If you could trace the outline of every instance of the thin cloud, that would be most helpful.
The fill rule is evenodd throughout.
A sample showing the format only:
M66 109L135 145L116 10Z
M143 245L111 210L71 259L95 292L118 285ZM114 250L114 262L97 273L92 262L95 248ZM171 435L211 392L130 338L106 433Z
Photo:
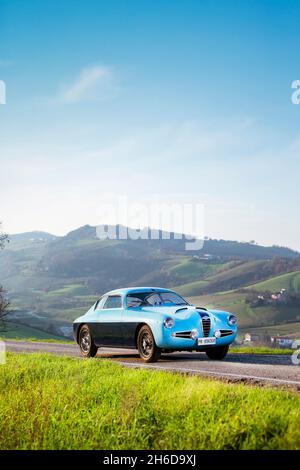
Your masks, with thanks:
M112 68L108 66L93 66L82 69L77 79L62 91L59 96L59 102L66 103L75 103L83 101L98 100L107 99L105 98L111 97L115 89Z

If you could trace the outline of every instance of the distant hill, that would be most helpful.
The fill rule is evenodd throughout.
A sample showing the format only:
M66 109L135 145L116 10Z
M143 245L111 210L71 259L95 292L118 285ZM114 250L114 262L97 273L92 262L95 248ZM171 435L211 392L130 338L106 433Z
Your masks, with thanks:
M207 239L204 243L204 251L212 254L216 256L226 257L236 257L262 259L266 259L271 258L275 256L286 257L295 257L300 256L298 252L286 247L278 246L270 246L268 247L260 245L247 242L228 241L224 240L212 239Z
M47 232L39 231L34 231L28 232L18 234L14 234L9 236L9 245L6 246L11 249L15 249L26 248L30 245L42 244L47 243L54 240L58 238L58 237Z
M141 246L154 249L158 249L169 252L199 255L209 254L216 257L229 258L240 258L269 259L275 256L287 258L294 258L300 256L298 252L287 247L277 246L264 246L249 242L227 241L229 240L205 238L202 250L198 251L189 250L187 253L185 246L187 240L184 235L179 234L182 239L176 239L173 232L165 232L159 231L159 240L110 240L114 243L121 243L127 245ZM66 236L58 237L49 233L40 231L36 231L10 235L11 245L15 245L16 243L31 244L37 242L48 242L56 240L62 242L95 240L99 241L96 236L96 227L85 225L68 233ZM118 225L115 232L118 233ZM164 232L164 238L161 236ZM109 226L114 228L115 226Z
M253 244L221 240L205 240L203 250L195 252L185 250L185 239L177 240L172 233L164 239L154 240L98 240L95 227L86 225L60 237L44 232L31 232L10 236L11 241L6 249L0 252L0 283L7 288L14 313L14 321L55 334L65 334L74 318L83 313L94 300L105 291L118 287L134 285L158 285L173 287L184 295L194 296L241 288L260 282L269 281L272 277L300 270L300 254L285 247L265 247Z
M256 334L261 334L267 331L270 334L289 334L290 336L300 338L300 270L272 277L261 282L251 284L242 288L238 289L201 295L195 294L196 289L199 293L200 288L194 289L184 286L187 295L192 303L205 306L211 308L223 309L231 311L238 315L240 329L246 329L252 331ZM285 288L283 300L279 301L267 302L258 301L259 296L270 298L271 294L276 294ZM184 288L178 288L179 291Z
M271 287L276 274L297 271L300 267L300 258L292 259L275 257L269 260L262 259L236 262L235 264L231 263L230 268L221 270L214 274L206 277L205 281L201 280L194 282L181 285L176 289L183 295L199 295L209 293L231 290L257 283L259 280L266 280L260 285L268 284L269 281ZM284 274L284 276L289 276L292 274ZM285 285L280 287L284 289Z
M298 304L294 306L283 304L272 304L253 308L245 301L249 293L244 289L225 292L221 292L197 296L188 296L189 300L196 305L229 311L235 313L238 318L240 332L257 328L271 332L282 334L287 331L292 334L296 334L300 339L300 309ZM288 330L285 328L290 325Z
M39 231L31 231L33 232L28 232L10 235L9 238L11 242L16 243L14 242L22 243L38 241L51 241L59 237L56 236L47 232Z
M253 284L248 287L249 289L261 292L269 291L274 292L278 291L281 289L285 289L296 294L300 294L300 271L295 271L297 272L292 272L280 275L281 276L275 276L270 279L266 280L262 282Z

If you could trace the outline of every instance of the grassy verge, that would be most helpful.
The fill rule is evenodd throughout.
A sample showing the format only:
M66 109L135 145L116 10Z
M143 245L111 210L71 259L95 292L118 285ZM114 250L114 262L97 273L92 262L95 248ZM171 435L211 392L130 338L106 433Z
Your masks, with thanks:
M231 347L229 351L229 353L247 354L259 354L278 355L289 355L293 354L294 350L290 349L268 348L270 347L246 347L243 346L239 347Z
M46 338L48 339L43 338L27 337L29 338L17 337L8 337L0 336L0 340L4 340L3 341L7 340L26 342L39 342L52 343L65 344L74 345L76 344L74 340L62 339Z
M300 449L300 396L293 392L242 385L228 384L198 377L191 377L156 371L127 369L109 361L85 360L41 354L10 354L5 365L0 366L0 449Z

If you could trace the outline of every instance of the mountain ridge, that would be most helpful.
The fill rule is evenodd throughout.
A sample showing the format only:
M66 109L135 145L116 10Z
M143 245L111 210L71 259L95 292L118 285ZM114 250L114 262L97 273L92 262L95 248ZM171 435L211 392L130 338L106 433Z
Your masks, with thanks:
M216 255L214 256L230 257L235 256L239 257L270 258L274 256L291 257L295 257L300 256L299 252L288 247L275 245L269 246L261 245L249 242L244 242L232 240L218 239L205 237L202 250L188 250L192 254L200 252ZM96 227L86 224L68 232L66 235L59 236L43 231L33 231L14 234L9 236L11 242L20 241L26 242L35 241L54 241L67 239L68 240L97 240ZM169 249L174 250L185 251L185 244L188 239L186 234L176 234L182 237L181 239L174 239L174 232L164 232L166 239L161 238L162 231L158 231L160 236L158 240L145 239L133 240L126 240L129 242L146 243L168 249L168 245L170 245ZM104 227L116 228L116 232L118 233L119 224L115 225L101 225ZM110 241L127 241L118 239ZM121 226L126 230L128 227Z

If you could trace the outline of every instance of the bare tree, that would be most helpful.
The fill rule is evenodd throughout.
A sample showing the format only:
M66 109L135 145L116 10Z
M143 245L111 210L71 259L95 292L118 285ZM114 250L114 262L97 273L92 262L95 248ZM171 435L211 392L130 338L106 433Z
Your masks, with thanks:
M5 317L8 313L8 309L9 303L6 297L5 296L5 292L2 286L0 286L0 331L4 329L4 321Z
M2 286L0 284L0 330L2 329L3 331L4 327L4 319L5 317L8 313L8 307L9 303L6 297L5 296L5 292ZM7 234L2 232L1 229L1 222L0 224L0 250L4 248L5 245L8 240L8 236Z
M1 230L2 226L1 221L0 224L0 249L3 249L6 243L9 242L8 235Z

